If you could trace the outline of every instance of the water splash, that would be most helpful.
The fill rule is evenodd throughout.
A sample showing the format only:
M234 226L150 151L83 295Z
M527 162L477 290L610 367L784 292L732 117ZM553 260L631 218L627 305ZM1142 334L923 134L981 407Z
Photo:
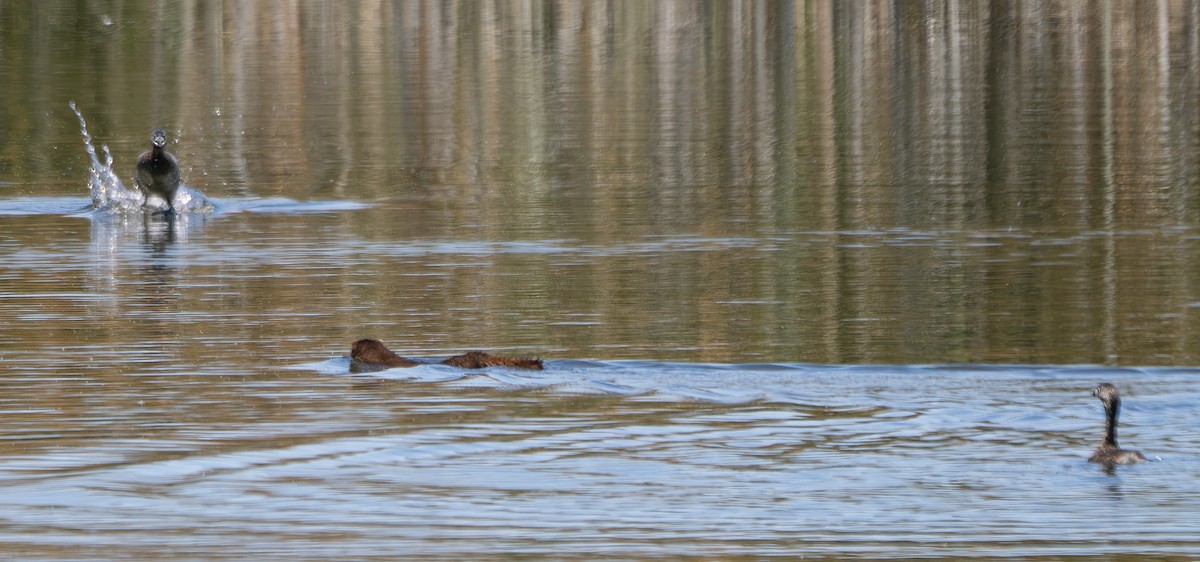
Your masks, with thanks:
M86 151L92 164L89 177L89 194L96 210L133 210L140 209L146 200L140 192L127 189L112 168L113 159L106 144L101 147L104 154L104 162L101 162L94 147L83 116L72 100L68 104L75 113L79 121Z
M101 146L103 161L99 157L87 129L85 119L74 102L70 100L69 105L78 118L86 150L92 165L88 179L89 193L94 210L111 212L154 211L164 211L172 207L179 213L211 213L214 206L203 193L181 183L170 206L165 200L157 196L146 197L140 190L127 188L113 169L113 158L106 144Z

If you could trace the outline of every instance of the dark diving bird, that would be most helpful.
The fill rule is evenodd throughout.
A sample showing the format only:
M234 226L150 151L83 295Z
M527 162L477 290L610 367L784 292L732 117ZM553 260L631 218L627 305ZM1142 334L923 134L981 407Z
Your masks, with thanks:
M1104 407L1106 419L1104 439L1089 459L1092 462L1110 465L1121 464L1132 464L1144 462L1148 459L1139 451L1121 449L1117 442L1117 426L1120 407L1120 398L1117 388L1109 383L1101 383L1092 391L1092 395L1100 399Z
M157 128L152 131L151 138L152 148L142 153L138 159L135 179L138 188L146 196L157 195L166 201L169 210L173 211L173 200L180 183L180 177L178 165L175 156L166 151L167 136L165 131L161 128Z

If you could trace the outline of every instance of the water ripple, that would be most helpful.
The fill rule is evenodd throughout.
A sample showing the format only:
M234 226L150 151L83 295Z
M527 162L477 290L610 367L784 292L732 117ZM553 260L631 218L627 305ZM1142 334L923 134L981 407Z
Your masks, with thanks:
M542 372L496 368L469 372L435 364L352 376L345 357L298 365L285 372L314 379L212 380L201 394L235 392L241 399L210 403L243 423L225 426L198 418L185 425L153 423L177 377L160 378L156 386L129 394L148 401L141 414L113 410L110 435L94 419L84 422L94 443L64 447L68 434L38 433L36 419L63 412L9 409L9 444L33 447L28 454L10 454L0 471L7 516L22 523L0 539L31 533L69 545L85 538L116 549L135 531L140 549L177 543L152 537L193 536L201 529L218 547L253 553L262 540L305 547L309 556L466 555L485 549L547 555L567 550L598 555L648 556L682 541L710 555L776 552L911 555L935 550L947 556L1025 554L1082 554L1115 551L1104 530L1078 515L1100 511L1129 531L1117 551L1188 552L1197 546L1187 531L1200 523L1193 507L1197 440L1190 427L1200 386L1181 372L1058 367L742 365L666 363L643 361L550 361ZM1100 411L1086 391L1098 379L1120 380L1131 391L1124 439L1165 460L1108 473L1084 460L1098 437ZM263 419L264 407L281 400L309 404L277 421ZM151 439L126 439L124 427L136 428ZM29 434L11 431L20 418L29 423ZM188 399L192 409L205 402L199 394Z

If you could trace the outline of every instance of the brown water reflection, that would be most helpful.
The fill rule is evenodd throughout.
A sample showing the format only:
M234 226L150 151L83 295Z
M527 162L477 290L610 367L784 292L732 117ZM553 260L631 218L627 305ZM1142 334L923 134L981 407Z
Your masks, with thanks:
M418 312L402 323L450 331L449 340L480 339L449 326L443 311L469 305L498 325L539 318L563 327L577 317L605 327L572 337L562 328L498 328L484 342L547 349L561 354L739 361L752 358L839 362L1002 361L1196 363L1187 334L1194 331L1194 258L1200 117L1196 5L1188 3L1094 7L1068 1L1037 4L747 3L743 4L522 2L283 4L188 2L154 5L11 6L2 18L7 67L4 141L0 153L9 195L77 194L82 160L64 101L76 98L121 162L130 163L150 125L165 124L174 132L189 182L218 197L283 195L301 199L340 198L372 202L377 210L311 225L286 217L295 229L333 232L369 243L428 241L562 241L565 248L599 248L605 259L518 254L471 268L442 268L452 278L419 292L436 298L411 308L388 259L355 266L374 285L375 309ZM703 240L682 251L658 237ZM10 244L23 245L26 234L9 228ZM363 296L341 293L341 308ZM226 231L226 239L263 234Z

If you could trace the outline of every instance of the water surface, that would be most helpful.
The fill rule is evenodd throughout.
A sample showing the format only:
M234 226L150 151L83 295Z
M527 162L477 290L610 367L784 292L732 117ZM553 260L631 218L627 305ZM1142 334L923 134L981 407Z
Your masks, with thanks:
M1193 3L1031 4L764 2L707 5L685 2L128 3L6 5L0 12L0 499L0 554L23 559L399 558L924 557L1195 556L1200 284L1200 71L1200 9ZM186 184L206 194L215 209L176 217L89 210L89 188L106 166L126 185L153 126L166 127ZM547 358L546 371L461 371L439 366L350 375L348 345L360 337L380 338L405 355L435 359L470 349ZM1155 461L1111 470L1085 462L1101 435L1102 411L1088 390L1107 380L1125 393L1121 439ZM98 154L89 158L71 100L85 117Z

